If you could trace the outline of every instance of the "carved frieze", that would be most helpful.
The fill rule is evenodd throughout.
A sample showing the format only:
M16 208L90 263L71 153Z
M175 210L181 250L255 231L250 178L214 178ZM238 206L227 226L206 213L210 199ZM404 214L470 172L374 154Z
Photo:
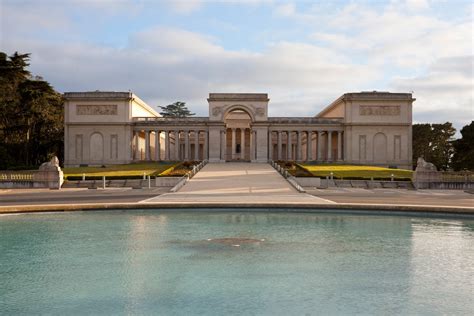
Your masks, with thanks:
M76 108L76 114L79 115L117 115L117 105L77 105Z
M256 115L259 116L264 116L265 114L265 109L261 108L257 108L256 111Z
M222 108L218 106L219 107L214 107L212 110L212 114L213 116L217 116L222 113Z
M400 115L400 106L369 106L361 105L359 108L359 115L364 116L396 116Z

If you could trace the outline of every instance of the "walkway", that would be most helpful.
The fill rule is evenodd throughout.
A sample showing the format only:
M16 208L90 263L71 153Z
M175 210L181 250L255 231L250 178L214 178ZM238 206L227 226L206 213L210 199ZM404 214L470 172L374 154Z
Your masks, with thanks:
M333 202L304 193L299 193L275 170L269 164L261 163L209 163L190 180L181 190L176 193L168 193L141 202L164 203L207 203L218 202L229 203L229 207L234 203L262 204L262 205L282 202L285 203L307 203L332 204Z

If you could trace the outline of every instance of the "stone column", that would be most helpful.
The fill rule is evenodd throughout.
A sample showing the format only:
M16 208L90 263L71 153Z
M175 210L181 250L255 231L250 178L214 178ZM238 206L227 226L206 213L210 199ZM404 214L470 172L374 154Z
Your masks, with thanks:
M288 136L287 141L287 160L291 160L292 156L292 133L293 132L289 131L287 133Z
M249 157L250 161L253 161L254 159L254 143L255 145L254 131L250 129L249 132L249 138L250 144L249 149Z
M134 132L135 136L135 160L140 160L140 156L139 143L139 131L135 130Z
M296 155L296 159L297 161L301 161L302 148L301 131L297 131L297 142Z
M145 160L149 161L150 159L150 154L151 150L150 145L150 131L146 130L145 133Z
M243 128L245 129L241 129L241 156L241 160L245 160L245 130L247 129Z
M312 153L312 131L307 131L307 161L311 161L313 160Z
M176 161L179 161L180 159L180 149L179 134L179 130L175 130L174 134L175 136L175 157L174 157Z
M160 161L161 159L161 142L160 144L161 136L161 131L157 130L155 130L155 159L156 161Z
M170 136L169 138L170 131L165 131L165 160L168 161L170 160Z
M221 160L225 161L226 159L226 150L227 152L226 143L226 130L220 132L221 138Z
M322 133L324 132L320 131L317 131L317 159L318 161L322 161L323 160L322 153Z
M190 151L189 134L189 130L186 130L184 131L185 135L185 161L189 161L190 159Z
M338 155L337 160L340 161L342 160L342 132L340 131L338 131L338 140L337 138L338 146Z
M208 141L209 133L208 131L204 131L204 136L203 153L203 160L205 160L209 158L208 151Z
M199 160L199 130L195 130L194 132L195 138L195 147L194 160ZM204 152L203 155L204 157Z
M268 133L268 154L269 160L273 160L273 144L272 137L273 133L274 132L270 131Z
M332 161L332 131L328 131L328 142L327 155L327 159L328 161Z
M277 143L277 158L278 160L282 160L282 131L278 131L277 136L278 134Z
M234 128L231 129L232 133L232 138L231 147L232 145L231 152L231 158L232 160L235 159L236 136L236 129Z
M257 132L255 129L253 132L254 138L254 142L253 146L254 150L254 160L257 160L257 148L258 144L257 139Z

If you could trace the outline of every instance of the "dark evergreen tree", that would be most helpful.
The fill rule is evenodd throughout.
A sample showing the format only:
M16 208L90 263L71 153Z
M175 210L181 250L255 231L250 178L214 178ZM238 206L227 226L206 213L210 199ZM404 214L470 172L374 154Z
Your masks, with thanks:
M423 157L427 161L432 163L440 170L445 170L449 168L452 156L454 151L452 143L454 135L456 131L451 122L447 122L443 124L413 124L413 165L416 166L417 160L419 157Z
M162 112L159 113L164 117L187 117L195 115L195 113L191 113L187 108L185 102L183 102L177 101L176 103L170 104L166 106L158 106L161 108Z
M454 170L469 170L474 171L474 120L470 124L463 127L460 132L462 136L461 138L454 141L453 143L454 149L454 153L452 161L452 165Z
M30 54L21 54L15 53L9 57L4 53L0 52L0 169L20 167L34 167L56 155L62 162L63 142L63 100L61 95L52 88L50 84L39 77L32 77L27 68Z

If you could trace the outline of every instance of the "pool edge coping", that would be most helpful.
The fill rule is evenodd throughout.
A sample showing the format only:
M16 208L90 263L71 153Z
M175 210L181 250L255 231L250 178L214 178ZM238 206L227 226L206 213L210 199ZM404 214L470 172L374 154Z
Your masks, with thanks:
M313 203L232 203L212 202L190 203L192 202L169 203L134 203L93 203L71 204L46 204L22 205L0 206L0 214L36 213L45 212L67 212L108 210L159 209L167 210L174 209L178 209L182 210L194 208L199 210L206 209L216 210L217 209L235 209L239 208L254 209L266 209L270 208L279 210L283 209L310 210L348 210L376 212L390 211L395 212L411 212L428 213L474 215L474 207L456 206L420 205L402 204L375 204L353 203L337 203L333 204Z

